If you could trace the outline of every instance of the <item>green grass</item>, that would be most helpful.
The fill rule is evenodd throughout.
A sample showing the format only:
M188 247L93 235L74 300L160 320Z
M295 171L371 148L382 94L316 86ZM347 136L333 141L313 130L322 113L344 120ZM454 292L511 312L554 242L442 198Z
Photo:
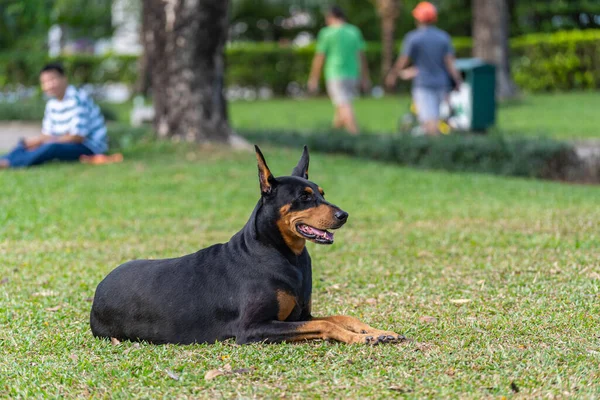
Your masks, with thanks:
M374 326L407 334L412 342L374 347L321 342L294 344L236 346L230 342L213 345L161 346L124 342L117 346L93 338L87 325L92 297L99 281L118 264L133 258L179 256L227 239L245 224L259 193L253 153L228 153L218 149L174 150L167 146L142 155L128 153L125 164L103 166L61 165L0 173L0 398L96 397L113 398L368 398L415 397L452 398L513 397L512 383L523 397L569 397L594 398L599 396L600 252L599 188L479 175L421 171L343 157L312 154L311 178L325 189L329 200L351 213L348 224L337 233L334 246L308 245L313 261L314 315L351 314ZM275 175L289 174L301 152L264 148L267 160ZM205 372L227 366L249 369L249 373L221 376L206 382ZM451 302L457 299L471 300L462 305ZM436 322L423 322L425 316L435 317Z
M541 136L561 139L600 138L600 115L597 111L600 107L600 97L594 92L581 92L539 95L526 95L522 100L500 105L497 114L497 130L507 135L526 136ZM302 100L277 100L250 102L230 102L230 116L234 127L240 129L266 129L311 130L329 128L333 110L328 98L313 98ZM407 112L410 99L407 95L380 99L367 98L359 99L356 103L357 118L362 130L374 132L396 132L398 119Z

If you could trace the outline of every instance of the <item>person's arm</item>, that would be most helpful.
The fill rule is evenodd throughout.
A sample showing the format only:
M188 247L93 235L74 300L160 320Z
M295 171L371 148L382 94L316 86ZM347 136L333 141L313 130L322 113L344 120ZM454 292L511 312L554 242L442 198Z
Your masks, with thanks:
M401 72L403 70L409 66L411 58L414 52L413 36L409 33L403 40L401 53L392 67L388 74L386 78L386 85L390 88L394 87Z
M42 123L41 135L24 139L24 145L27 149L32 150L40 146L45 143L51 139L52 126L50 118L50 107L48 102L45 107L44 115Z
M325 54L317 52L313 59L310 73L308 83L308 90L313 93L317 91L318 89L319 80L325 60Z
M453 80L455 84L456 89L459 89L463 81L461 74L458 71L455 66L455 51L450 37L448 34L447 39L447 44L446 53L444 56L444 63L447 71L450 76Z
M457 89L462 85L463 81L462 77L458 70L456 69L455 64L455 58L453 54L449 53L444 58L445 65L448 72L454 81Z
M80 135L75 135L67 133L67 134L62 135L58 136L52 138L51 142L56 143L74 143L76 144L83 143L85 137Z
M310 74L309 73L308 88L309 92L313 93L317 92L320 78L326 58L328 47L328 37L324 28L319 33L317 37L317 42L315 51L315 55L312 62Z
M94 120L93 114L99 111L92 101L86 97L78 98L76 108L71 119L69 127L66 133L56 138L55 142L60 143L83 143L85 139L90 133L92 127L91 125L96 123Z
M396 83L401 71L408 67L410 60L409 56L405 54L401 54L398 58L392 67L388 74L386 78L386 83L389 88L394 87Z

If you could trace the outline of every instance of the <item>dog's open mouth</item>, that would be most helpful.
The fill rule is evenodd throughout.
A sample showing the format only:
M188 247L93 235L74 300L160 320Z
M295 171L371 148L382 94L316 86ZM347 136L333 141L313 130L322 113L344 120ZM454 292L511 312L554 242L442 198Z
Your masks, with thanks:
M334 241L334 234L325 230L321 230L310 226L305 224L297 224L296 227L298 232L303 236L312 241L316 243L323 244L332 244Z

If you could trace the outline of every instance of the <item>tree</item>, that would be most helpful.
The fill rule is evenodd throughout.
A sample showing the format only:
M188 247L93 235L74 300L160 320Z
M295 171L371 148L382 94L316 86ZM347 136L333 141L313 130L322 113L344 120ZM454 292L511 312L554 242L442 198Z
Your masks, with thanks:
M143 0L143 10L144 18L142 39L148 62L151 66L151 85L155 114L154 125L159 137L185 141L203 142L208 141L226 142L230 140L231 132L228 121L227 106L224 95L224 73L225 67L224 50L228 29L228 0L198 0L194 1L160 0Z
M497 96L502 99L514 97L517 95L517 88L511 77L510 71L509 54L509 45L508 41L509 35L509 15L506 0L473 0L473 55L486 61L495 64L497 69L496 77L497 81Z
M400 5L399 0L372 0L376 7L381 23L382 62L381 64L382 72L382 77L385 77L391 68L394 61L395 51L395 41L396 21L400 13Z

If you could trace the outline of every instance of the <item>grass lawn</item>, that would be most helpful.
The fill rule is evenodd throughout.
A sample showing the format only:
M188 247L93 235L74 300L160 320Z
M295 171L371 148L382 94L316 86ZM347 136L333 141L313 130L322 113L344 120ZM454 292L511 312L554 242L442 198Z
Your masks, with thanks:
M99 281L119 263L135 258L179 256L227 239L243 226L255 205L259 193L254 154L203 149L128 154L125 164L103 166L59 165L0 174L0 398L96 397L115 398L383 398L399 397L470 398L518 396L541 398L547 396L594 398L600 396L600 263L600 233L600 188L470 174L453 174L417 170L336 156L312 155L311 178L325 189L329 200L351 213L348 224L337 233L334 246L309 245L314 267L313 314L351 314L374 326L406 334L412 341L404 344L373 347L322 342L295 344L235 346L231 341L214 345L162 346L124 342L117 346L92 337L88 324L92 296ZM289 174L301 152L265 147L266 159L275 175ZM205 380L207 370L230 367L249 371Z
M526 95L522 100L500 105L497 116L497 130L508 135L531 136L542 136L563 139L600 138L600 96L594 92L580 92L542 95ZM313 98L301 100L279 100L248 102L230 102L230 111L232 123L237 129L279 129L302 130L325 129L329 127L332 116L332 106L327 98ZM407 111L410 100L408 96L377 99L369 98L361 99L356 102L356 110L359 124L363 130L375 132L395 132L398 120Z

